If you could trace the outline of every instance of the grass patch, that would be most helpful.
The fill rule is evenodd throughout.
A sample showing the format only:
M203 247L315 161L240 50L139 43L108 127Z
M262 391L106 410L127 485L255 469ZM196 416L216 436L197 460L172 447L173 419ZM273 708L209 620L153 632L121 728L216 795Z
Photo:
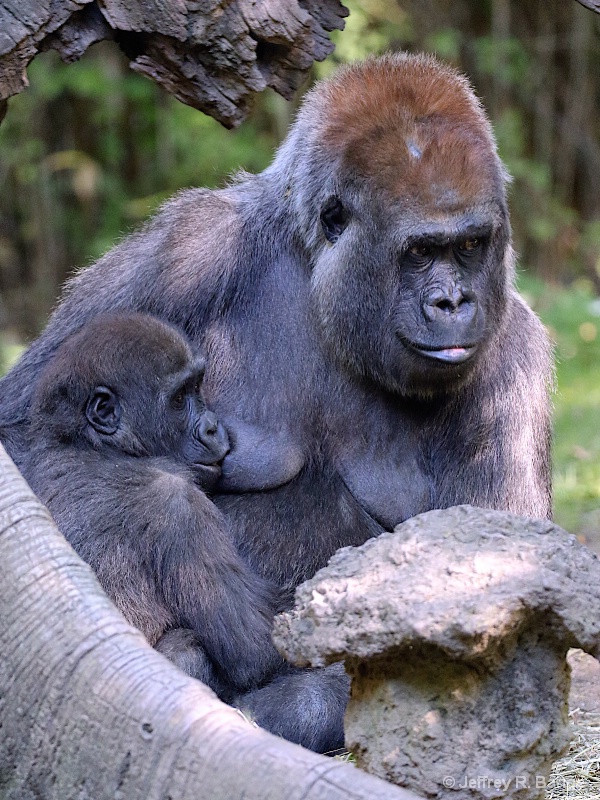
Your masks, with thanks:
M600 800L600 719L597 715L575 712L570 715L573 723L573 737L568 754L554 764L546 790L546 800Z

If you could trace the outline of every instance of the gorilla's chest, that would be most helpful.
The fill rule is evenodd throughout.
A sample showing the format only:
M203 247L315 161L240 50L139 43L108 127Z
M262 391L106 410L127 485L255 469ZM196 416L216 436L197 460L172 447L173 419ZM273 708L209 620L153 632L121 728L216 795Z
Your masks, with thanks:
M287 483L266 491L248 491L241 494L228 493L215 497L215 502L228 518L233 536L239 549L257 571L282 586L294 586L313 575L340 547L360 545L411 515L427 508L427 485L423 476L412 468L401 469L365 461L336 466L329 462L308 460L297 475Z
M233 425L236 447L228 457L221 488L225 492L214 500L230 520L233 535L239 548L257 570L281 585L295 585L313 574L341 547L360 544L414 515L432 508L434 493L425 469L418 430L407 420L387 417L385 413L358 414L350 402L343 417L329 420L327 428L303 428L300 432L280 427L276 432Z
M203 347L209 356L204 388L210 405L228 430L232 448L224 463L216 503L227 515L238 546L257 569L282 584L293 584L313 574L340 546L357 545L416 514L432 508L434 493L426 473L421 422L399 406L397 399L370 392L327 364L316 343L298 326L292 326L298 335L290 336L283 324L256 329L256 349L249 348L246 336L225 320L218 320ZM222 370L227 365L235 364L235 369Z
M341 477L356 502L385 529L392 530L396 525L410 517L432 508L433 498L432 484L425 474L419 462L418 452L405 443L402 439L398 442L391 444L387 449L371 446L356 449L339 457L337 467Z

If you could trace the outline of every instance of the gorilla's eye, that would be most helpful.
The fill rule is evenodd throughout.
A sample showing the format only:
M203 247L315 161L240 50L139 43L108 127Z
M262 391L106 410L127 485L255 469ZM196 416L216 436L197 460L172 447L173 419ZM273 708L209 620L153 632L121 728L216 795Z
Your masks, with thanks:
M198 377L195 383L194 388L194 392L196 396L200 397L202 393L202 388L203 382L202 377Z
M171 401L171 405L173 409L179 411L183 409L185 404L186 394L185 387L182 387L172 396Z
M416 242L407 249L404 253L404 258L408 266L415 268L423 268L428 267L434 258L435 254L435 247L425 242Z
M470 237L459 244L459 249L465 252L473 252L479 249L481 245L481 239L474 237Z
M425 244L416 244L409 248L409 253L413 256L420 259L427 260L431 258L433 253L433 248Z
M332 243L336 242L347 226L348 222L348 213L339 198L333 196L326 204L322 210L320 218L325 237Z

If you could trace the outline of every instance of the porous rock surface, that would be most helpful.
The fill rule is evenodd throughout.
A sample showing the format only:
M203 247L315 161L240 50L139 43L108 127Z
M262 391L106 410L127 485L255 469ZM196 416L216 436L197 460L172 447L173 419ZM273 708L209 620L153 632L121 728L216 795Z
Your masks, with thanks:
M547 520L527 520L508 513L462 506L420 515L358 548L345 548L334 555L327 566L297 590L295 610L276 619L275 642L287 658L298 665L320 666L344 659L353 684L346 720L346 742L363 769L432 798L542 798L552 763L568 745L567 702L570 681L566 655L569 647L579 647L597 657L600 647L600 560L573 537Z

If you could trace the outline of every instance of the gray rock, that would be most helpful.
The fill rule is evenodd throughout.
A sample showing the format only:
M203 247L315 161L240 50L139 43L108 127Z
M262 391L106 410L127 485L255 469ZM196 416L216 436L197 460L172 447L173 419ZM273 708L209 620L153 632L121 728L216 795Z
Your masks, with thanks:
M566 652L576 646L597 657L600 647L600 560L573 537L547 520L527 520L508 513L462 506L418 516L358 548L345 548L336 553L325 568L297 589L295 610L276 619L274 639L284 655L299 666L323 666L343 659L353 682L346 719L346 741L363 769L428 797L463 799L499 797L542 798L551 766L568 745L567 703L570 680Z

